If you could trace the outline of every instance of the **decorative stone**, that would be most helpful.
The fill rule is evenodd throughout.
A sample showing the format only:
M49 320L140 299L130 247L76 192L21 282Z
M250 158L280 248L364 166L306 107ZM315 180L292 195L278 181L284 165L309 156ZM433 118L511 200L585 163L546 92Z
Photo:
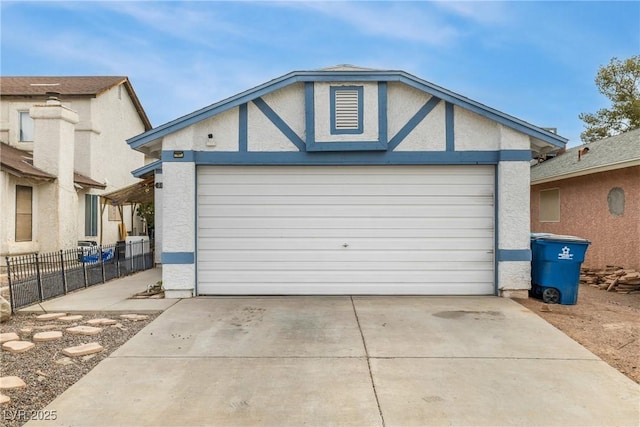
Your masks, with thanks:
M16 333L10 332L6 332L8 333L0 333L0 344L11 341L15 341L20 340L20 338Z
M21 329L20 328L20 333L28 335L32 333L34 329L33 327L26 327Z
M11 401L10 397L2 394L0 394L0 404L6 404L10 402Z
M35 330L47 330L60 329L58 328L64 327L64 325L58 324L49 324L51 325L47 325L35 326L32 328Z
M71 358L67 357L63 357L55 361L55 363L63 366L75 364L75 363Z
M67 314L65 313L46 313L48 314L43 314L36 317L37 322L38 321L47 321L59 319L59 318L67 316Z
M114 325L118 322L117 321L113 319L103 318L97 318L86 321L86 323L92 326L103 326Z
M34 334L32 338L34 342L43 342L57 340L61 338L62 338L62 332L60 331L45 331L47 332L42 332Z
M70 328L66 329L66 331L72 334L77 335L95 335L99 334L102 330L102 328L95 327L89 326L80 325Z
M81 315L68 315L59 318L56 320L67 322L71 322L80 320L84 317Z
M99 343L93 342L63 349L62 352L65 356L74 357L84 356L90 354L97 353L103 351L103 347Z
M22 353L27 351L35 347L34 343L27 341L10 341L2 344L2 349L11 353Z
M135 321L145 320L149 317L147 315L133 314L123 314L125 315L120 315L120 317L128 320Z
M0 377L0 389L5 390L11 389L22 388L26 387L26 383L20 378L16 376L8 376L4 377Z

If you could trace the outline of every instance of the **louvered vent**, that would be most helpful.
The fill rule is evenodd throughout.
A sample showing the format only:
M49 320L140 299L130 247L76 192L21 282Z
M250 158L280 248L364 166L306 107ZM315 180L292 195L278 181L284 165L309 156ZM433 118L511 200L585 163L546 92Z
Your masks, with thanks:
M335 108L336 112L335 117L335 126L336 130L357 130L359 127L359 92L355 89L350 89L346 90L335 90Z

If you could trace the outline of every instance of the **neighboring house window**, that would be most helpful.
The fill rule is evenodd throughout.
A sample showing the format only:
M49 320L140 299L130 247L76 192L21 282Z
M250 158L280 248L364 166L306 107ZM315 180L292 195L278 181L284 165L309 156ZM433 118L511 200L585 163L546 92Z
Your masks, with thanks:
M331 103L331 134L358 134L363 133L363 86L332 86L330 89Z
M32 142L34 139L34 121L30 116L28 111L19 112L19 119L20 123L19 130L20 128L19 141L22 142Z
M33 194L32 187L24 186L16 186L15 230L15 242L26 241L32 241L32 200Z
M559 189L554 189L540 190L539 209L539 222L560 222L560 198Z
M98 232L98 195L85 195L85 236L97 236Z

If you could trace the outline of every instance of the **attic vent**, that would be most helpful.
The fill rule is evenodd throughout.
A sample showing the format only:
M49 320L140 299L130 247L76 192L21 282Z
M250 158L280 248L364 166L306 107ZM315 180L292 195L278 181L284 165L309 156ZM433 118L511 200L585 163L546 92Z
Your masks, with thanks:
M331 134L350 134L363 133L362 124L363 86L337 86L331 88Z

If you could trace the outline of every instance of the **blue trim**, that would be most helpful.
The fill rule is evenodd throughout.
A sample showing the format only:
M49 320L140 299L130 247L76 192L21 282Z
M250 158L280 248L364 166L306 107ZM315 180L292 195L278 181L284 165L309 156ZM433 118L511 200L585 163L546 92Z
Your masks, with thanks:
M387 112L388 114L387 83L385 82L378 82L378 135L379 141L383 146L388 147L388 131Z
M278 116L276 112L261 98L257 98L252 101L260 110L282 133L301 151L305 151L305 144L303 140L285 123L283 119Z
M161 260L162 264L194 264L195 259L194 252L163 252L161 256Z
M194 271L194 296L198 295L198 255L198 230L199 226L198 219L199 212L198 207L198 172L197 167L194 174L194 191L195 195L194 200L194 210L193 208L194 215L193 224L195 224L194 231L194 264L195 262Z
M184 151L184 158L190 158L198 165L397 165L462 165L483 164L487 165L496 164L500 161L503 151L456 151L452 152L442 151L400 151L396 152L388 151L352 151L330 152L297 152L293 151L271 152L248 152ZM530 161L530 150L507 150L514 161ZM164 162L183 161L185 159L172 159L172 151L165 151L161 154Z
M248 151L248 107L246 103L239 106L239 151L244 152Z
M455 151L455 146L454 123L454 105L449 102L445 102L445 129L446 147L446 151Z
M231 109L247 102L298 82L366 82L370 81L401 82L417 89L438 97L516 130L560 148L564 146L568 140L560 136L467 98L402 71L295 71L221 101L150 130L127 140L132 149L136 149L160 139L164 136L220 113Z
M497 253L497 257L498 261L502 262L509 261L525 261L530 262L532 259L532 254L530 249L498 249Z
M161 157L162 162L195 162L195 151L189 150L163 150ZM178 158L174 157L174 153L182 151L183 156Z
M435 107L440 101L440 99L436 97L431 97L415 114L398 132L389 142L389 149L394 150L404 139L408 134L412 132L415 128Z
M157 174L162 172L162 160L157 160L144 166L134 170L131 172L133 176L139 178L147 174L152 172Z
M307 147L307 151L312 152L350 151L386 151L388 146L378 141L340 141L338 142L312 142Z
M332 135L351 134L363 134L363 94L364 90L363 86L330 86L330 132ZM357 101L358 119L357 128L353 129L338 129L336 126L336 92L345 90L350 91L356 91L358 96Z
M500 189L498 177L498 163L494 167L494 294L499 297L499 269L498 254L497 254L499 246L499 216L500 194Z
M522 160L531 161L532 157L531 151L519 150L510 150L506 149L500 151L499 161L524 161ZM525 153L529 153L526 156Z
M315 99L314 82L305 82L305 119L306 135L306 139L307 149L315 140Z

